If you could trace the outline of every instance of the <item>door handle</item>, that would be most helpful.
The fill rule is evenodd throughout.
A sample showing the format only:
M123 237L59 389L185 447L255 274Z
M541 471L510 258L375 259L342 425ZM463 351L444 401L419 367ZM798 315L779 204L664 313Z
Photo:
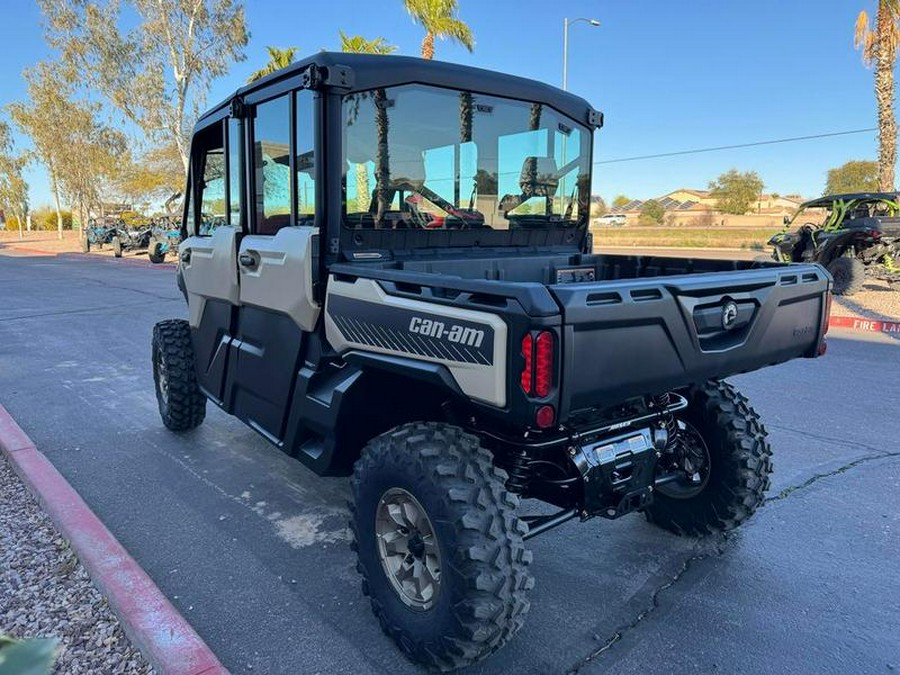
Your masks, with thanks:
M186 248L181 252L179 257L181 262L185 264L189 264L191 257L191 248Z
M253 253L249 252L239 254L239 261L240 265L244 267L251 268L256 267L258 263L256 257Z

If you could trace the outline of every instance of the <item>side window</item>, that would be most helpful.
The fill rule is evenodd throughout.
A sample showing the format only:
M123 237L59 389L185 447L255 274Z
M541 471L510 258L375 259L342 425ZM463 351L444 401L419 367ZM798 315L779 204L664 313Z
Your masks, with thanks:
M315 213L315 172L314 149L314 93L308 90L301 90L296 93L295 111L296 123L295 153L296 183L297 192L296 197L298 224L312 225Z
M273 234L283 227L290 224L291 215L290 134L290 116L289 95L285 95L257 105L254 123L253 161L255 181L256 234Z
M226 222L226 189L225 158L222 125L218 124L204 131L201 140L201 152L196 158L199 162L198 166L199 180L199 219L197 235L208 236L220 225Z
M241 152L242 148L241 125L239 120L233 118L228 121L227 127L228 133L228 178L229 206L228 221L230 225L241 228L241 214L240 199L243 185L242 172Z

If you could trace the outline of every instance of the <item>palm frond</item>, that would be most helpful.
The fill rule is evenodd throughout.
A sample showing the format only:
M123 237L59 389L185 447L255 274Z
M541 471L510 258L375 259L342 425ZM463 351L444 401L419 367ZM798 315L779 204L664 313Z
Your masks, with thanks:
M871 29L868 13L863 9L857 16L854 29L854 47L861 51L862 60L866 65L870 65L874 57L874 33Z
M349 36L342 31L339 31L341 39L341 50L344 52L374 54L389 54L397 51L397 46L389 44L385 38L380 36L372 39L367 39L359 35Z
M451 39L461 44L471 52L474 48L474 37L470 28L465 22L455 18L447 17L442 17L433 24L435 35L441 39Z

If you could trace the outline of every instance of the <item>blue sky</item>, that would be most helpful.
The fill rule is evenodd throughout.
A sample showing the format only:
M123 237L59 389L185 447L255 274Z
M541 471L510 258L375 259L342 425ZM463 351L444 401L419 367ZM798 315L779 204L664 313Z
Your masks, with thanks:
M553 0L460 0L460 16L471 25L477 42L474 53L445 42L437 42L436 58L517 74L560 85L562 65L562 29L564 17L593 17L603 22L597 29L580 22L570 29L569 88L605 112L606 126L596 135L595 160L874 127L876 123L871 71L864 68L852 44L853 22L861 7L874 12L875 0L762 0L752 3L699 0L672 2L665 0ZM826 170L851 159L874 159L877 152L874 132L837 138L596 166L593 190L608 199L620 193L643 199L681 187L705 188L708 181L732 167L759 172L768 191L813 196L822 193ZM387 38L402 54L417 55L422 33L406 14L401 0L331 0L322 4L292 0L249 0L246 4L251 39L245 61L234 65L229 75L213 83L209 103L223 99L265 61L265 45L299 47L301 53L339 47L338 30ZM4 56L0 63L0 106L25 96L22 69L49 54L42 41L39 10L33 2L4 0ZM33 207L50 201L46 179L39 166L29 169Z

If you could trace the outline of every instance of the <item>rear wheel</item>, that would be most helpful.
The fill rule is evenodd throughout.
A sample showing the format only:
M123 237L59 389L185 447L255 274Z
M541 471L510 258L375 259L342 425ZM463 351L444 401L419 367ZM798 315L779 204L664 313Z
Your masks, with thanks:
M834 280L833 293L836 295L842 295L849 296L861 290L865 280L865 265L859 260L855 258L846 256L841 256L833 260L828 266L828 270Z
M165 258L165 253L162 248L162 244L159 240L151 239L148 246L148 255L150 262L156 264L164 262Z
M121 240L117 237L112 238L112 246L114 255L117 259L122 257L123 249Z
M200 389L196 378L193 348L188 321L183 320L164 320L154 326L152 342L153 373L159 412L166 427L174 431L186 431L199 426L205 418L206 398Z
M648 520L677 534L700 536L732 529L746 521L763 502L772 469L771 452L766 431L747 399L729 384L724 382L709 382L688 391L689 407L675 419L679 428L678 441L673 452L659 461L668 468L683 471L685 479L657 486L653 503L646 512Z
M534 585L527 568L532 558L521 539L528 527L514 515L519 499L505 489L506 473L493 466L491 454L481 447L477 438L451 425L428 423L405 424L370 441L356 464L351 478L354 543L365 594L370 596L372 608L383 629L410 659L440 670L452 670L475 662L501 648L520 628L529 607L528 592Z

